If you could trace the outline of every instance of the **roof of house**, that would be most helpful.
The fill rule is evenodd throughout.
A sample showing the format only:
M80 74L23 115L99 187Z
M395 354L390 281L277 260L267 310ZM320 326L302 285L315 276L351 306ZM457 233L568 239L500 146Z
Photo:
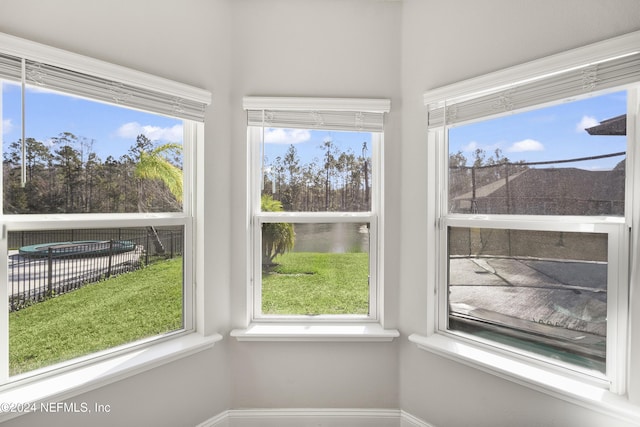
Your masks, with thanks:
M626 114L602 121L599 125L584 129L591 135L613 135L617 136L622 135L626 135Z
M511 197L548 198L565 198L585 200L624 200L624 184L625 176L621 166L609 171L594 171L575 168L546 168L542 169L532 168L527 170L510 180L509 191ZM490 195L496 197L506 197L506 186L502 185Z
M613 170L596 171L573 168L530 168L510 176L507 189L506 179L502 178L476 189L475 200L485 206L479 210L487 209L492 213L532 214L585 215L618 215L623 208L625 197L625 162L621 161ZM462 209L471 208L464 203L470 203L474 196L470 191L452 198L459 203L458 207Z

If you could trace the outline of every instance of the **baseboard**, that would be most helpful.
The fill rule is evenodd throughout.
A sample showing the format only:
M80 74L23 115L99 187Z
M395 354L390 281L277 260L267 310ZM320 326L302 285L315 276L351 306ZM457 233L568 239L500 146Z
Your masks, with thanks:
M296 427L313 425L319 427L435 427L401 410L393 409L308 409L291 408L293 409L254 409L228 410L200 424L195 427Z
M433 425L429 424L422 420L406 412L401 410L400 427L434 427Z
M229 421L228 417L229 415L229 411L225 411L197 425L196 427L229 427Z

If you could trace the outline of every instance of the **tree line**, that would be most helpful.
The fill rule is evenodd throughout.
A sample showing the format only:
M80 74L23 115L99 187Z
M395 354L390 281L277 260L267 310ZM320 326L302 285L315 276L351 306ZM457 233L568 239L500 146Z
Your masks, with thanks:
M177 144L157 145L141 133L125 154L117 158L110 155L103 160L94 152L95 140L64 132L45 143L33 138L25 138L24 161L26 181L23 187L21 180L22 168L22 140L9 143L3 152L3 180L4 214L44 213L109 213L175 211L181 210L182 164L181 146ZM180 187L179 193L171 186L171 182ZM173 173L172 180L167 181L167 174Z
M352 149L341 150L331 141L325 141L320 147L322 153L321 157L317 157L305 162L299 156L295 145L291 144L284 155L265 160L262 195L267 195L280 202L284 211L367 211L371 209L371 198L372 164L367 142L363 142L360 153L355 154Z

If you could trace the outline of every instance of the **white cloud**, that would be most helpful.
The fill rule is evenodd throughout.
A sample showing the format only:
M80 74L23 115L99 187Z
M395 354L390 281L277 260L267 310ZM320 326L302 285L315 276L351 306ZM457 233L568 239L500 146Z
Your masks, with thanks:
M308 130L300 129L291 129L273 128L265 130L264 138L266 143L285 144L294 144L307 141L311 138L311 134Z
M472 141L467 144L461 147L461 151L466 152L472 152L479 148L479 144L475 141Z
M2 120L2 134L7 134L13 130L14 126L11 120L12 119L6 119Z
M587 128L589 128L598 125L600 122L593 117L591 116L583 116L580 122L576 124L576 132L582 132Z
M539 151L544 151L544 146L541 142L531 139L526 139L521 141L516 142L507 148L506 152L518 152Z
M116 133L118 137L127 138L136 138L138 135L143 134L152 141L157 141L180 142L183 138L183 124L177 124L171 127L162 128L162 127L147 125L142 125L137 122L129 122L119 127Z

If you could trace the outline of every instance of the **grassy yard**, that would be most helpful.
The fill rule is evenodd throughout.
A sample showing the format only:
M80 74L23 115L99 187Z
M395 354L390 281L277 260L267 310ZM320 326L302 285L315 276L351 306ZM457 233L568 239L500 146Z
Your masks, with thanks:
M263 314L315 315L324 314L367 314L369 302L368 275L368 253L323 253L291 252L278 257L273 261L278 264L263 273L262 285L263 289L262 300Z
M14 375L144 338L178 329L182 327L182 258L155 263L141 270L86 286L76 291L33 305L9 315L9 336L10 372ZM307 315L330 314L368 314L368 253L288 253L275 259L276 265L263 275L263 313L268 314L298 314Z
M13 375L155 335L182 328L182 257L170 260L154 263L139 271L128 273L100 282L88 285L78 290L31 306L9 315L9 336L10 371Z

